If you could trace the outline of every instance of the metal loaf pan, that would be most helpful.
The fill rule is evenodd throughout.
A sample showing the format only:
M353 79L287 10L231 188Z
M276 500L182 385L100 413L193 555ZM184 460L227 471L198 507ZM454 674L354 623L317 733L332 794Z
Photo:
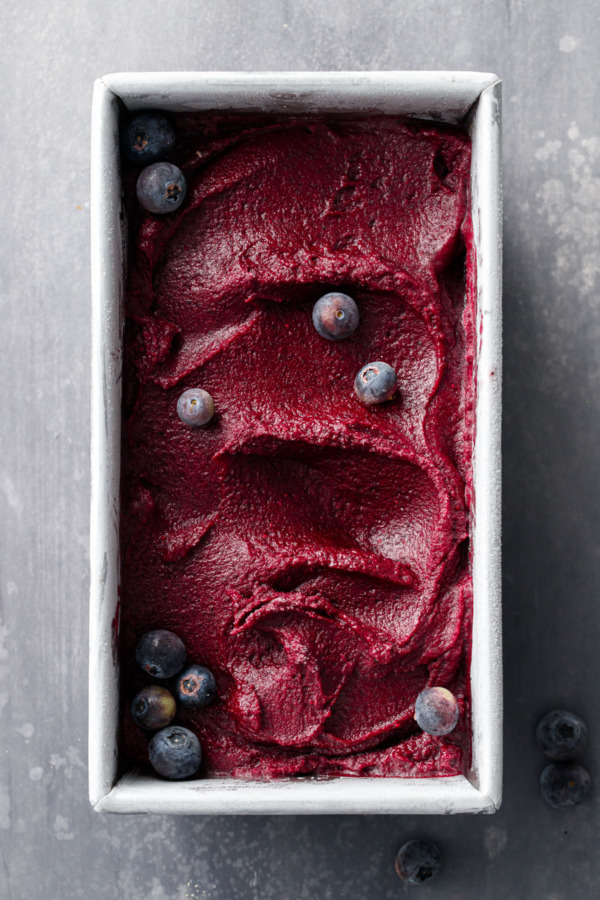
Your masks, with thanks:
M92 121L92 368L90 690L89 737L89 787L91 803L97 810L126 813L226 814L377 813L383 814L492 813L500 806L502 774L501 570L500 543L501 491L501 183L500 171L501 85L495 74L454 72L394 72L266 73L130 73L109 75L95 82ZM131 772L120 773L117 749L119 681L117 650L119 581L119 498L121 381L125 224L122 214L118 130L119 107L130 110L201 111L213 110L288 113L385 113L468 125L473 140L472 209L477 266L476 431L474 454L474 507L472 549L474 596L471 678L472 706L472 764L468 775L445 778L340 778L250 782L227 778L169 782Z

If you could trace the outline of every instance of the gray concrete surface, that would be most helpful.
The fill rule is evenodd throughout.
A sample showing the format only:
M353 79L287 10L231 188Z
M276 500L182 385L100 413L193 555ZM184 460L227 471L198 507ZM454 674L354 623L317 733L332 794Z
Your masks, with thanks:
M600 785L599 518L597 463L600 429L600 14L592 0L399 0L342 0L327 4L313 0L148 0L81 2L25 0L2 7L0 146L2 152L0 430L0 897L9 900L200 900L391 898L408 893L451 900L582 900L600 897L600 808L598 788L581 807L561 813L548 808L538 796L537 780L543 761L532 736L536 721L546 710L563 704L585 716L591 729L584 761ZM432 68L495 71L504 80L505 186L505 553L505 791L503 808L495 817L406 819L401 817L218 818L98 816L88 807L86 779L90 324L89 281L89 128L92 81L106 71L180 69L346 69ZM395 851L407 838L420 835L438 839L444 854L444 873L429 887L407 889L392 870Z

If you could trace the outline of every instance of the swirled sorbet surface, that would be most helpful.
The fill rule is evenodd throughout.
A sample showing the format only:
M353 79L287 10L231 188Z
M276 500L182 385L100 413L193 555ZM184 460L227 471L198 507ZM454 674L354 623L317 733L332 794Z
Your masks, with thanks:
M145 680L133 661L135 642L147 629L168 628L184 639L189 660L211 668L218 682L218 700L200 712L179 709L177 721L196 732L205 751L202 774L260 778L306 775L440 776L462 774L470 762L469 680L472 591L469 548L473 422L473 257L469 207L470 141L465 133L452 127L386 117L355 119L269 119L184 115L176 117L177 148L172 158L188 179L189 195L179 212L161 219L142 212L132 199L124 356L121 553L122 557L121 647L123 696L122 752L129 760L146 767L148 736L130 722L127 706ZM360 310L360 326L348 340L328 342L316 332L310 313L318 298L334 290L353 296ZM428 685L445 686L460 700L459 727L448 736L422 734L413 717L416 696ZM386 361L398 374L398 393L376 408L361 405L352 389L357 370L372 360ZM186 427L177 416L177 398L190 387L202 387L214 397L215 417L203 428ZM125 172L128 197L134 193L134 170Z

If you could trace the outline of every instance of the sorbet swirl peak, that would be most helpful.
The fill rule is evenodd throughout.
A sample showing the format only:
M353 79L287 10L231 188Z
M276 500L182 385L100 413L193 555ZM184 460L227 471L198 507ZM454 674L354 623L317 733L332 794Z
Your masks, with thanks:
M135 206L135 166L125 173L131 224L126 312L122 469L122 683L129 702L143 686L141 669L129 661L141 634L167 628L181 637L191 660L200 660L216 677L218 697L206 708L180 707L177 722L201 741L203 774L261 778L301 775L445 776L462 774L470 764L469 679L472 592L469 549L473 423L474 267L469 209L470 141L456 128L393 118L282 120L191 115L174 116L176 140L169 158L185 176L188 196L176 211L162 218ZM414 719L416 698L431 685L451 691L461 712L457 727L446 735L425 734ZM342 337L327 321L325 340L312 317L316 303L327 294L349 298L360 312ZM379 403L361 402L355 391L356 374L371 361L385 360L398 382ZM190 427L178 412L178 398L199 386L214 400L214 413L202 427ZM123 715L122 753L138 765L148 766L148 736Z

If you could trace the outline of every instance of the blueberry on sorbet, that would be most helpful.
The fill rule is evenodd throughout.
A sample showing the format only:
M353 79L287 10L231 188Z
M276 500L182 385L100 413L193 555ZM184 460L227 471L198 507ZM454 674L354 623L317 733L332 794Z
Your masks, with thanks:
M214 413L214 402L212 396L205 390L198 388L192 388L183 392L180 396L177 403L177 411L180 418L185 424L193 426L201 426L207 424L211 419Z
M437 845L429 841L411 840L404 844L397 853L395 864L396 872L401 879L410 884L421 884L431 880L439 873L441 866L441 855Z
M313 309L312 316L313 323L319 335L329 340L341 340L353 334L359 323L359 313L357 305L351 297L345 294L332 292L321 297L316 303Z
M198 709L207 706L216 696L217 687L214 675L205 667L193 664L178 676L176 687L176 695L178 700L184 707Z
M186 652L184 645L180 638L168 630L157 629L146 633L138 641L135 654L137 662L142 669L152 676L161 679L167 679L179 673L185 664Z
M137 180L136 191L139 203L148 211L155 214L166 214L176 211L181 205L185 197L187 188L185 177L179 168L169 162L157 162L143 169Z
M355 378L354 389L360 401L368 406L382 403L392 398L397 388L397 377L393 368L385 362L377 361L368 364L362 367Z
M581 765L570 762L556 762L549 765L543 770L540 776L540 789L543 797L553 808L564 809L581 803L589 791L591 783L590 775Z
M455 728L459 717L459 710L457 701L453 694L445 688L436 686L424 689L418 696L415 705L415 719L420 728L426 733L437 736L448 734Z
M577 756L585 744L587 736L587 727L583 719L571 712L559 709L551 711L539 721L536 731L536 736L539 744L544 753L552 760L569 760Z
M195 734L188 729L180 726L170 726L159 731L154 735L149 744L149 758L154 769L165 778L172 780L179 780L191 777L198 771L202 758L201 744Z
M166 688L159 686L147 686L136 695L131 704L131 712L135 724L142 728L149 730L155 730L163 728L170 724L176 712L176 705L174 697Z
M140 165L146 165L166 158L175 145L175 133L172 125L165 117L159 114L146 113L134 117L130 122L123 135L123 148L130 161Z

